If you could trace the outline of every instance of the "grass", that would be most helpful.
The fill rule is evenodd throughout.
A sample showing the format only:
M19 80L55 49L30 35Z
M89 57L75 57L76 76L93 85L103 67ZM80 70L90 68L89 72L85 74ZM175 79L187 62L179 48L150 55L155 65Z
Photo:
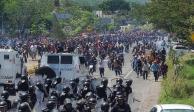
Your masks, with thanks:
M181 71L179 75L174 75L174 68L172 62L173 61L169 58L167 61L168 66L169 66L168 76L164 81L163 79L162 85L162 89L160 97L160 103L163 104L170 104L175 103L182 104L186 104L194 106L194 54L190 53L179 58L180 60L180 64L183 65L183 71Z

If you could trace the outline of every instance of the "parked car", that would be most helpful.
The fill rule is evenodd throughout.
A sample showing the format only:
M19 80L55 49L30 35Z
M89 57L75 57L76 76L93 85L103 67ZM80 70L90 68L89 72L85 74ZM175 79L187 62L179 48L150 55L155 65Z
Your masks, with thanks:
M181 45L175 45L174 44L173 49L176 53L178 55L186 53L189 53L190 49L188 47Z
M193 107L189 105L179 104L158 104L160 105L156 105L149 111L152 112L194 112L194 107Z
M192 47L190 48L192 53L194 53L194 47Z

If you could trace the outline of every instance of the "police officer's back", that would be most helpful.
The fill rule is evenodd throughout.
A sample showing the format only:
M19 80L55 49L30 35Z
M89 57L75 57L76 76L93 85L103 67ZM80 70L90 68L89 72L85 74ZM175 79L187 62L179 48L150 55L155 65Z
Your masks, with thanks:
M111 110L111 112L131 112L131 108L130 108L129 104L125 103L124 99L122 95L119 95L117 98L117 102L113 107Z
M7 107L8 111L11 107L11 101L7 98L9 98L9 94L8 91L3 91L1 95L2 99L2 100L6 102Z

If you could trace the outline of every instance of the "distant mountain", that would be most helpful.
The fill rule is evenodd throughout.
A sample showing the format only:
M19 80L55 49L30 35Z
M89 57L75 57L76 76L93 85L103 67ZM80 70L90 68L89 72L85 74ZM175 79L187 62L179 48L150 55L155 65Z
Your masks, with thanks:
M88 6L95 6L103 2L104 1L106 0L71 0L81 5ZM126 0L126 1L139 3L143 4L149 0Z

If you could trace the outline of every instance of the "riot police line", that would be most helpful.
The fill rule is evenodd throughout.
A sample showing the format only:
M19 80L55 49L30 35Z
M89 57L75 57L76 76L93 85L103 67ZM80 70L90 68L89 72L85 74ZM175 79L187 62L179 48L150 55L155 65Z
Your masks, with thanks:
M15 89L15 96L11 101L10 97L12 97L9 91L4 90L1 95L0 106L1 112L110 112L108 111L115 112L132 112L128 103L128 98L131 93L132 95L132 90L131 86L133 81L120 78L115 78L116 81L112 88L108 87L108 79L104 78L99 79L101 84L94 86L95 79L93 77L89 76L81 80L81 78L76 78L69 81L64 85L61 81L61 77L56 77L53 79L46 78L43 82L38 81L35 85L31 84L29 79L27 75L22 75Z

